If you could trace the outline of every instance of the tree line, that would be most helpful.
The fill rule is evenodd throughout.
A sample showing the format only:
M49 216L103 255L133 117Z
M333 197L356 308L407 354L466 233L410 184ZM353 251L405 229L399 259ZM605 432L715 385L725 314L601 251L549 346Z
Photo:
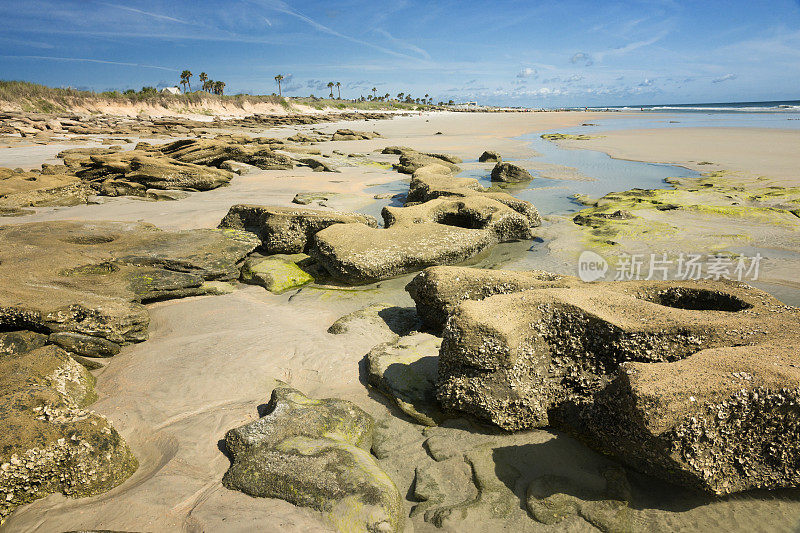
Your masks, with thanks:
M211 80L205 72L200 72L199 77L202 84L202 90L214 94L223 95L226 84L222 81ZM183 92L186 93L191 91L191 85L190 80L193 74L190 70L183 70L180 76L180 84L183 85Z

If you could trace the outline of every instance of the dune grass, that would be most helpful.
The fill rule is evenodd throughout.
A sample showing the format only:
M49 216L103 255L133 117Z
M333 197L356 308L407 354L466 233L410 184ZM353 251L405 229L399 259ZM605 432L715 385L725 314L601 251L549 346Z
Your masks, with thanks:
M280 105L288 110L293 106L285 98L273 95L216 95L200 91L177 95L162 93L151 87L145 87L138 91L127 91L123 92L113 91L102 92L84 91L73 89L55 88L24 81L0 81L0 102L14 103L19 105L24 111L48 113L63 112L77 106L104 104L146 104L168 108L179 107L200 106L218 103L230 104L241 107L245 104L267 103Z
M192 109L207 107L211 108L216 104L232 105L238 107L255 104L272 104L279 105L289 112L295 111L294 105L302 105L321 110L327 108L333 109L386 110L417 110L426 109L431 106L395 101L359 101L302 97L285 97L274 95L218 95L199 91L177 95L162 93L153 87L144 87L138 91L128 90L123 92L113 91L100 92L86 91L68 88L55 88L24 81L0 81L0 107L3 103L18 105L23 111L42 113L63 113L78 107L88 107L106 104L113 105L132 105L141 104L193 112Z

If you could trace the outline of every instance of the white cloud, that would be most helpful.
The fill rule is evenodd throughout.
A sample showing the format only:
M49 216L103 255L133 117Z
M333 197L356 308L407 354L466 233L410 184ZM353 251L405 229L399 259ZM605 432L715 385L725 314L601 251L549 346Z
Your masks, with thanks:
M534 78L538 77L538 73L537 70L530 67L525 67L515 76L518 78L529 78L533 77Z
M723 76L716 78L712 79L712 83L721 83L727 81L736 79L738 76L735 74L730 73Z

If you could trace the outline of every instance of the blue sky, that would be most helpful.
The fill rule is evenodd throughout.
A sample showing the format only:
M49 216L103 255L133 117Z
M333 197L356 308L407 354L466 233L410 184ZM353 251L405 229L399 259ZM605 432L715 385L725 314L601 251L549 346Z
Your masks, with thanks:
M476 100L482 103L544 107L800 99L800 0L752 1L555 1L393 0L292 1L270 0L138 0L1 0L0 11L0 77L99 90L175 85L180 69L189 68L196 77L201 71L227 83L226 92L270 93L276 91L274 75L284 74L284 94L324 96L328 80L342 82L342 97L366 96L374 86L380 94L410 93L417 98L429 93L435 100Z

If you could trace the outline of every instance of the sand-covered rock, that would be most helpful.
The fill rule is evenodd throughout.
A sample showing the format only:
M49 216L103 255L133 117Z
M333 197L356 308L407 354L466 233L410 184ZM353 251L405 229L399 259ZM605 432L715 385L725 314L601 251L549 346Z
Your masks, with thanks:
M529 181L533 179L533 177L528 171L521 167L507 162L498 162L492 170L491 175L491 180L495 181L512 183Z
M337 530L345 532L395 532L401 529L403 521L403 504L400 494L392 481L380 468L370 453L374 421L368 414L350 402L336 399L312 400L293 388L281 385L273 390L266 415L256 421L229 431L225 438L226 448L233 458L233 464L223 478L224 486L257 497L278 498L320 511Z
M543 271L521 271L489 270L464 267L441 266L428 268L419 274L406 286L406 290L415 302L418 315L425 324L435 330L441 330L449 317L460 303L466 300L481 300L493 295L514 293L525 290L552 287L564 287L578 282L576 278L558 275Z
M496 237L490 230L470 229L434 223L399 225L384 229L373 228L362 224L335 224L315 234L309 253L335 278L350 283L368 283L416 271L434 265L460 263L477 255L497 243Z
M441 341L438 337L425 333L417 333L404 336L395 341L383 343L376 346L365 357L368 383L387 396L405 413L423 425L433 426L442 421L444 417L436 399L436 385L438 361L438 353Z
M88 196L94 193L92 189L81 181L78 177L71 174L61 173L46 174L42 172L18 172L10 169L0 168L0 209L10 210L25 207L54 206L68 206L86 203Z
M95 495L109 490L129 477L137 467L137 462L127 445L106 419L84 409L96 398L93 376L62 350L54 346L45 346L26 353L0 358L0 523L17 507L57 491L71 498Z
M203 285L205 280L226 280L239 278L238 263L260 243L252 234L230 230L193 230L174 232L162 231L148 224L119 222L79 222L66 221L0 226L0 247L5 251L0 265L0 329L27 329L51 333L70 332L95 337L118 344L141 341L146 338L149 320L147 312L140 302L218 292L215 288Z
M389 305L384 303L375 303L338 318L328 329L328 333L336 335L347 334L359 334L367 336L377 341L393 341L412 332L418 326L418 319L414 309Z
M360 214L308 209L239 204L231 207L219 225L220 228L228 228L252 232L261 239L261 251L267 254L283 253L287 254L302 253L308 251L310 239L318 232L332 225L357 223L372 227L377 227L377 221L372 217Z

